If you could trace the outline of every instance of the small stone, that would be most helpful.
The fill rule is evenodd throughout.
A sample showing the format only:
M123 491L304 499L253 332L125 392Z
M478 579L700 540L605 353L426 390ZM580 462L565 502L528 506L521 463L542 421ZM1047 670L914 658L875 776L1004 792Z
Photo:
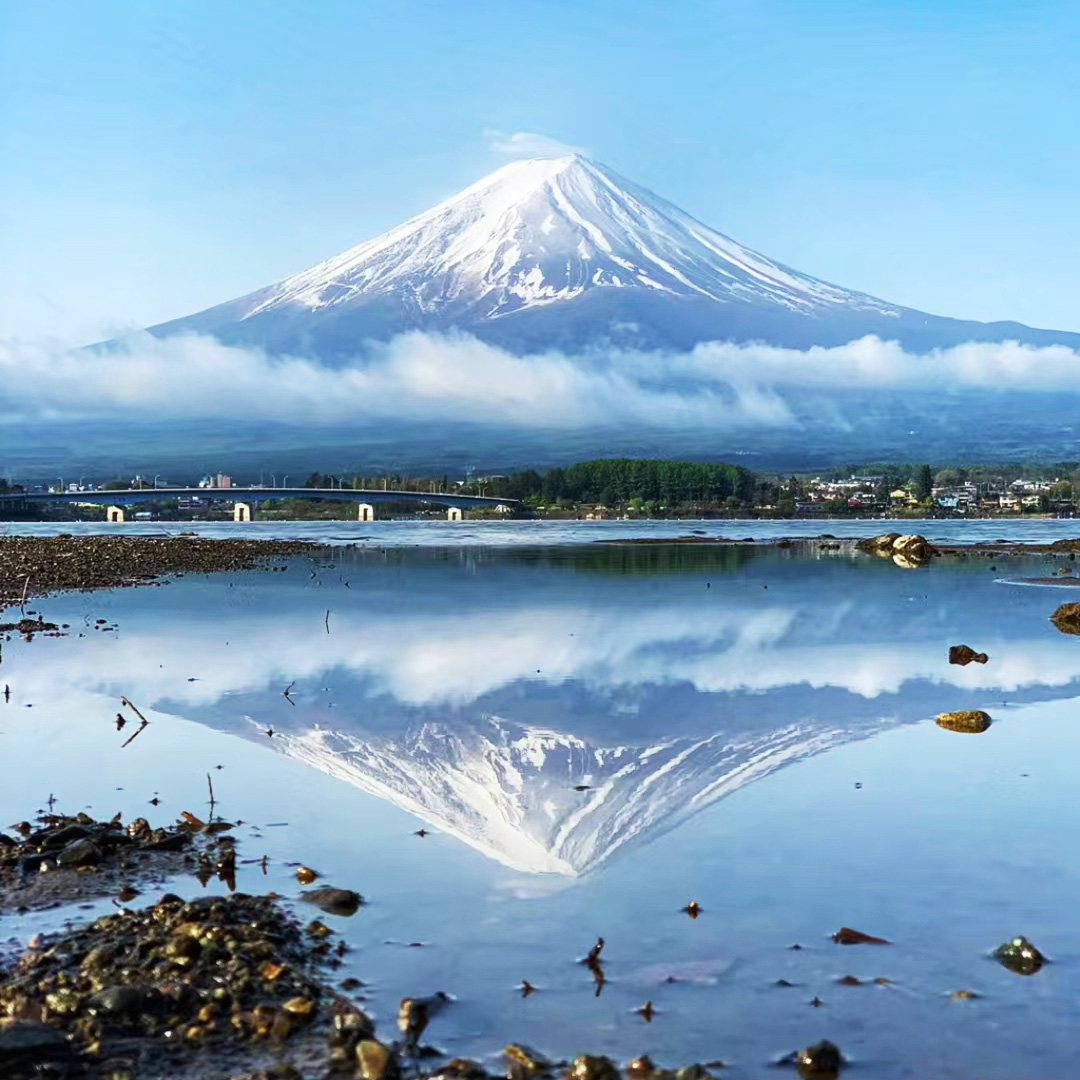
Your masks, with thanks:
M525 1078L537 1077L550 1073L553 1067L552 1063L541 1054L524 1045L513 1043L504 1047L504 1055L510 1064L510 1074Z
M938 726L948 730L965 733L983 733L991 726L991 718L986 712L979 710L961 710L952 712L947 712L937 715L936 722Z
M74 1014L80 1011L84 1002L79 994L73 990L66 988L62 988L45 995L45 1003L51 1013L62 1015Z
M332 887L327 886L301 893L300 898L306 902L313 904L329 914L344 917L349 917L355 914L364 899L360 894L352 890Z
M309 1019L313 1014L316 1007L314 1002L307 998L298 996L286 1001L282 1007L286 1012L300 1019L305 1020Z
M698 1063L694 1063L680 1068L675 1073L675 1080L712 1080L712 1076L704 1066ZM717 1062L712 1062L714 1066L721 1064Z
M843 1063L843 1059L837 1046L828 1040L823 1041L805 1048L796 1054L795 1061L799 1074L805 1080L831 1080L837 1076Z
M566 1080L620 1080L618 1071L612 1061L605 1056L580 1055L573 1060L565 1074Z
M174 962L182 966L186 966L198 959L202 951L202 947L196 938L186 933L177 933L167 942L164 951Z
M314 870L306 866L302 866L297 869L296 874L298 882L302 885L308 885L314 882L320 875Z
M981 664L987 663L989 658L986 653L977 652L965 644L950 646L948 658L949 663L954 665L965 666L973 662Z
M333 932L321 921L316 919L311 921L305 928L307 933L311 936L317 938L324 938Z
M146 996L143 990L134 986L111 986L94 995L89 1002L91 1011L115 1016L136 1017L142 1012L146 1001Z
M953 1000L972 1000L978 997L976 992L966 989L959 989L951 992L949 996Z
M832 935L832 940L838 944L845 945L865 944L884 945L890 944L888 940L847 927L842 927Z
M626 1074L634 1080L649 1080L655 1071L655 1065L648 1055L644 1055L633 1060L627 1065L625 1070Z
M1038 972L1047 960L1037 948L1022 936L1018 936L998 947L994 954L1002 965L1019 974L1026 975L1032 975Z

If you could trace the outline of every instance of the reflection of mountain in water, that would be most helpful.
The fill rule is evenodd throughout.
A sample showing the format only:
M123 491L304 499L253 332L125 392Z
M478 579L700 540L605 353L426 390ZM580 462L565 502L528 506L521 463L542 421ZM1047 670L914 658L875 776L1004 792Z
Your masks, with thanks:
M952 709L983 707L997 718L1000 705L1080 694L1080 648L1053 629L1044 591L1004 587L975 562L941 560L925 570L905 572L880 559L819 550L707 545L597 546L536 551L342 551L314 575L306 564L289 575L253 577L207 620L207 604L220 604L219 584L191 582L155 594L153 621L139 637L84 647L57 672L40 671L41 684L79 680L224 729L241 732L407 810L510 867L576 876L675 826L723 795L810 754ZM962 640L991 654L990 664L961 668L948 664L948 647ZM166 665L144 663L147 655L168 658Z
M492 716L474 724L428 722L393 737L364 735L314 728L294 734L278 732L273 742L279 750L411 812L515 870L578 875L593 869L628 844L671 828L719 798L784 765L855 736L820 723L793 724L734 735L721 731L704 738L661 739L650 745L598 747L572 735L515 725Z

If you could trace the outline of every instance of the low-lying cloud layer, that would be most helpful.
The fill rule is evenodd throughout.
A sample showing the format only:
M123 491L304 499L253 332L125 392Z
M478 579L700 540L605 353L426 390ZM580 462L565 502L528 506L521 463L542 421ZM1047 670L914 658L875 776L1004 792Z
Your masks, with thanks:
M100 352L21 343L0 344L0 415L5 421L104 418L199 419L243 415L250 419L329 426L368 417L409 421L471 422L531 429L626 428L717 430L798 426L791 406L801 391L867 390L896 393L971 390L1076 391L1080 356L1070 348L974 343L921 355L906 353L898 343L867 337L840 347L803 350L713 342L683 353L605 352L572 357L554 351L520 357L461 333L445 336L412 332L375 346L353 364L331 369L308 359L270 356L256 349L226 346L209 337L189 335L160 340L144 333L109 351Z

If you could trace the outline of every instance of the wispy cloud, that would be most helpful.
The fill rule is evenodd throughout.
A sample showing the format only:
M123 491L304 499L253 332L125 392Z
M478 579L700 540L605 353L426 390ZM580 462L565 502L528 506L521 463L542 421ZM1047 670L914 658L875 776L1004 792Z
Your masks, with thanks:
M570 145L545 135L533 132L517 132L509 133L491 129L486 129L483 134L490 150L499 154L515 158L552 157L560 157L572 154L588 155L587 149Z

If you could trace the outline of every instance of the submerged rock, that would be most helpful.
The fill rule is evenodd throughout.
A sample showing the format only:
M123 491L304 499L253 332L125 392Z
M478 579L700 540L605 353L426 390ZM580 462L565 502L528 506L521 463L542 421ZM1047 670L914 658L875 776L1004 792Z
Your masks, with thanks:
M989 659L987 653L977 652L965 644L950 646L949 655L949 664L965 666L973 662L985 665Z
M300 898L306 902L313 904L329 914L345 917L349 917L356 913L363 901L362 895L352 890L332 887L327 886L302 893Z
M945 729L965 733L983 733L991 726L991 717L982 710L962 710L939 714L936 719L937 725Z
M546 1057L528 1047L521 1044L512 1043L505 1047L504 1054L509 1064L508 1076L516 1080L528 1080L549 1074L554 1066Z
M799 1051L795 1056L795 1063L800 1076L807 1080L830 1080L838 1075L844 1062L838 1047L828 1040L823 1040Z
M888 940L878 937L847 927L842 927L832 935L832 940L838 944L845 945L865 944L884 945L891 944Z
M1056 628L1063 633L1076 635L1080 634L1080 602L1068 602L1060 605L1050 617Z
M1002 965L1019 974L1026 975L1032 975L1038 972L1047 960L1037 948L1022 936L1018 936L996 948L994 955Z

